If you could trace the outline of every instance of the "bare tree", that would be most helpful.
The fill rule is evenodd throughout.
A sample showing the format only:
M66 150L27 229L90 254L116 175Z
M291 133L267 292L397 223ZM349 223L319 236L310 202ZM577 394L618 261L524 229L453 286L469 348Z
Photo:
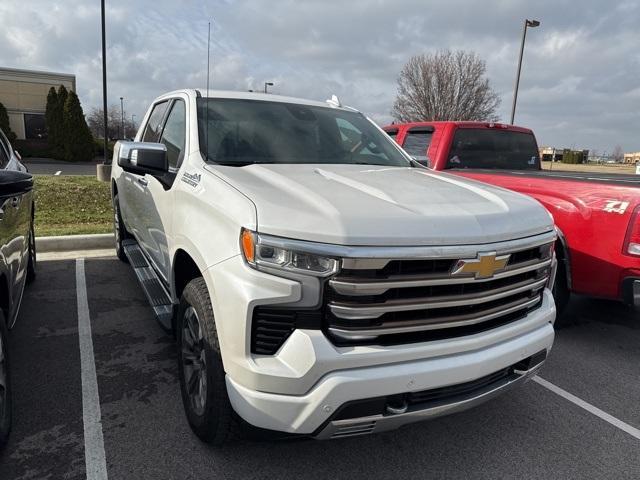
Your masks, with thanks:
M126 111L124 113L124 135L121 131L121 125L122 121L120 105L111 105L108 109L107 113L108 119L108 135L109 139L118 139L121 135L127 138L133 138L137 131L137 127L131 120ZM104 130L103 112L103 108L93 108L87 117L87 123L91 132L95 138L102 138Z
M496 111L500 103L500 97L490 86L486 74L486 64L473 52L444 50L433 54L413 56L403 68L398 79L398 93L391 112L395 120L402 122L437 120L461 120L498 121Z
M613 150L611 157L613 160L619 163L623 161L624 157L624 152L621 146L620 145L616 145Z

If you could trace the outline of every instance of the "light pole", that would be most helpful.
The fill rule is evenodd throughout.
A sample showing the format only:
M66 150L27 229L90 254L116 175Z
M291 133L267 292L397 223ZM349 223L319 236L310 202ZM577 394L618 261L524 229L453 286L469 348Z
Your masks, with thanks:
M132 126L134 130L134 132L136 131L135 122L135 120L134 120L136 116L137 115L133 114L131 116L131 120Z
M121 133L120 135L121 139L124 139L125 132L124 131L124 116L123 101L123 97L120 97L121 105Z
M514 125L514 120L516 107L519 84L522 62L525 42L527 29L529 27L534 28L540 26L540 21L534 20L525 19L524 24L521 45L518 64L514 92L512 110L511 115L511 119L510 123Z
M272 82L265 82L264 85L264 92L265 94L269 92L267 91L269 86L273 86L275 84Z

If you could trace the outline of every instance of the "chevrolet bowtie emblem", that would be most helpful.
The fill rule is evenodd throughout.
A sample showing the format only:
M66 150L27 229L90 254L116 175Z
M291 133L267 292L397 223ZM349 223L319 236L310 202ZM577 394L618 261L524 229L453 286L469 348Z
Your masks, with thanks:
M496 273L504 269L506 266L510 257L509 254L498 256L497 257L496 252L477 253L478 254L476 259L460 259L455 265L452 270L452 275L474 274L476 279L490 278Z

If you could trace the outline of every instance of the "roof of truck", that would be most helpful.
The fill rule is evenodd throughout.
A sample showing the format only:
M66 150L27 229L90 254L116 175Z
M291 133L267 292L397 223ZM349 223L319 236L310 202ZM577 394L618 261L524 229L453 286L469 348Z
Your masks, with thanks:
M532 133L531 129L514 125L496 122L464 121L430 121L426 122L410 122L387 125L383 128L386 130L391 130L395 128L406 127L410 128L415 127L435 126L442 125L454 125L461 128L476 128L480 127L491 128L496 128L513 131L516 131L524 133Z
M183 93L200 96L206 98L242 99L249 100L278 102L295 104L328 108L338 108L350 111L358 111L345 105L337 106L331 104L326 101L318 101L293 97L279 95L268 93L267 94L258 92L237 91L215 90L211 89L207 92L207 88L199 88L197 89L184 89L165 93L158 98L168 97L179 93Z

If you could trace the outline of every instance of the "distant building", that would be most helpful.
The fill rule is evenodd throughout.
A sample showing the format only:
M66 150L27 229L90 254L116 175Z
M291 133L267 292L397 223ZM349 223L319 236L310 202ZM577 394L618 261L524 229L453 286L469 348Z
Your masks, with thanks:
M563 148L559 148L547 146L539 147L539 154L542 161L564 162L565 157L572 159L568 163L581 163L586 162L589 155L589 150L576 150Z
M640 152L631 152L633 153L628 153L624 154L624 157L623 162L626 164L635 164L639 162L640 162Z
M562 161L563 157L563 149L557 149L554 147L544 146L539 148L539 156L542 161Z
M46 137L45 123L44 116L48 91L52 87L58 88L62 84L69 90L76 91L76 82L75 75L58 73L24 70L5 68L0 68L0 101L7 109L11 128L16 134L18 139L34 139Z

